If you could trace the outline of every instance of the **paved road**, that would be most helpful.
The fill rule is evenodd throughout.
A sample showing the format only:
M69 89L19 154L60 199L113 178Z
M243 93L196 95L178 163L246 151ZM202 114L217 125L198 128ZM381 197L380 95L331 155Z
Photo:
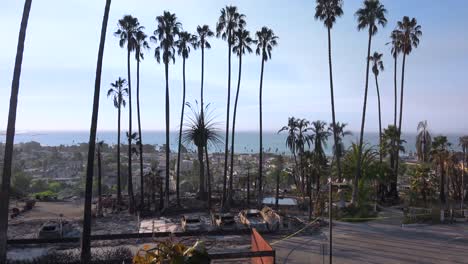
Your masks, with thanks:
M333 263L468 263L468 224L443 225L412 227L411 228L384 222L350 223L337 222L334 226L333 239L334 243L333 254ZM327 244L327 229L323 229L324 233L311 236L300 236L275 244L278 259L277 263L317 263L328 262L328 257L324 257L321 253L321 244Z

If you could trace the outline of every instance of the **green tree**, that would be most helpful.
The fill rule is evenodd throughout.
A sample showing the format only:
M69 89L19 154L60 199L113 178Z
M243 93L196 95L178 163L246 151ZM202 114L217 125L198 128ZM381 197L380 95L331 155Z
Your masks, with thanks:
M432 147L430 152L432 161L435 166L438 170L439 178L440 176L439 193L439 198L442 205L444 207L446 202L445 189L445 175L446 171L445 164L449 157L449 150L448 150L451 145L446 136L437 136L433 138Z
M208 111L209 103L205 108L205 115L203 120L201 115L201 111L198 111L198 106L193 106L188 103L187 104L192 112L192 116L188 117L188 122L185 124L186 128L183 133L183 139L185 143L193 143L197 148L198 159L199 167L199 195L202 199L206 197L205 192L205 177L203 157L204 153L203 151L207 148L208 144L212 144L215 145L222 142L219 136L219 132L213 120L210 116ZM211 197L208 197L208 201L210 204Z
M264 66L265 62L271 59L271 53L274 47L279 43L277 42L278 38L271 29L263 26L261 30L256 32L255 44L257 45L256 50L256 54L261 56L261 70L260 77L259 100L259 119L260 129L259 133L260 137L259 152L259 159L258 182L258 205L260 206L263 199L262 194L262 188L263 166L263 133L262 110L262 100L263 84L263 80Z
M89 146L87 158L88 158L86 172L85 204L84 207L83 228L81 242L81 264L85 264L90 262L91 254L90 248L91 244L90 238L91 232L91 213L92 191L94 160L95 147L99 105L100 86L101 82L102 64L104 52L105 40L109 15L111 0L106 0L104 15L102 25L99 48L97 61L95 85L93 103L93 107L90 131Z
M387 11L381 3L377 0L364 0L364 6L358 10L355 14L357 18L358 22L358 30L362 30L368 27L368 45L367 56L366 58L370 57L371 44L372 38L378 31L378 25L385 26L387 22L385 15ZM362 149L364 134L366 111L368 88L369 71L369 67L370 61L367 58L366 62L366 75L364 97L363 109L361 125L358 153L360 157L362 154ZM354 204L356 200L359 191L358 186L359 180L361 176L361 158L358 159L358 164L353 185L353 190L351 203Z
M32 0L26 0L25 3L20 28L18 43L11 90L10 101L7 125L4 160L3 165L3 170L0 194L0 262L6 263L7 243L8 213L9 208L10 188L10 184L12 173L13 150L15 131L17 106L18 102L18 96L20 83L20 79L26 33L28 21Z
M294 159L295 167L293 176L295 183L296 187L301 191L303 197L304 197L304 193L303 186L299 184L296 178L297 171L299 170L299 165L297 159L297 147L296 143L298 130L297 123L297 119L294 117L289 117L288 120L288 124L287 126L283 126L278 132L278 134L284 131L287 131L287 135L285 145L286 143L286 147L290 150L292 154Z
M191 49L191 47L196 48L197 38L196 36L189 33L189 32L184 31L180 32L179 39L180 40L176 41L177 52L179 56L182 56L183 66L183 88L181 116L180 120L179 133L178 151L177 158L176 181L176 195L177 205L180 206L179 186L180 182L180 164L181 158L182 136L183 122L185 106L186 102L185 101L186 94L185 63L189 56Z
M230 105L231 83L231 59L232 45L234 45L234 33L239 29L244 27L246 23L244 15L239 13L236 6L227 6L221 9L221 13L216 26L216 37L220 37L228 42L228 75L227 108L226 120L225 143L225 153L224 170L223 185L222 208L225 209L227 200L227 188L228 156L229 135Z
M334 145L338 147L338 131L335 131L334 128L339 128L336 126L335 109L334 97L333 80L332 68L331 49L331 30L337 18L343 14L342 6L343 2L342 0L316 0L316 6L315 19L320 19L324 24L327 29L328 37L328 54L329 66L330 88L331 107L332 113L332 130L334 138ZM341 180L341 170L340 157L336 155L338 153L334 152L337 167L338 177Z
M140 25L137 18L133 17L130 15L126 15L118 21L118 28L114 35L119 38L119 46L122 48L127 48L127 64L128 92L129 126L128 130L131 135L132 133L132 103L131 80L131 69L130 58L131 52L136 51L137 41L137 33L144 28ZM128 182L129 210L130 213L134 213L135 209L135 205L133 189L132 170L131 156L132 146L130 139L129 138L128 145L128 175L129 173Z
M138 131L140 143L139 147L140 175L140 208L143 209L144 207L144 185L143 164L143 150L142 135L141 126L140 103L140 63L143 58L144 60L144 55L143 50L150 48L147 39L147 35L143 31L144 27L141 26L136 33L135 42L135 56L137 63L137 111Z
M405 15L402 20L397 22L397 27L400 32L401 42L401 52L403 53L402 70L401 79L400 102L399 127L398 125L399 137L401 137L402 116L403 110L404 87L405 67L406 61L406 57L412 52L413 48L417 48L419 44L419 39L422 35L421 26L417 24L417 22L415 18L410 19ZM395 166L395 172L397 176L398 174L399 160L397 157ZM398 158L399 153L395 153Z
M122 201L121 198L121 170L120 153L121 123L121 107L125 107L126 103L125 98L128 94L128 88L125 88L126 84L126 80L119 77L120 78L113 83L111 83L111 87L107 93L107 97L112 96L114 106L118 111L118 118L117 125L118 129L117 136L117 203L120 205Z
M344 138L352 135L352 132L348 130L345 130L347 124L345 123L336 122L335 129L333 129L333 124L332 122L329 126L329 130L332 134L334 130L335 132L336 130L336 142L333 146L333 153L336 159L340 159L344 156L345 152L345 147L343 141ZM343 176L339 175L338 176L338 181L341 182Z
M418 158L419 161L424 162L422 163L428 162L431 146L432 140L431 135L428 129L428 125L426 120L419 122L417 128L418 133L416 139L416 150Z
M238 101L241 81L242 69L242 57L246 52L251 53L253 49L249 46L253 43L253 41L250 36L250 32L240 27L238 30L234 32L234 41L233 52L238 56L239 60L239 64L238 81L236 94L233 113L232 127L231 146L231 158L230 162L231 164L230 168L229 183L229 193L228 191L229 199L228 198L229 207L232 203L233 191L233 176L234 160L235 132L236 118Z
M375 79L376 89L377 93L378 105L379 128L379 160L381 164L382 162L382 149L381 151L382 145L382 130L381 113L380 92L378 84L378 76L380 72L384 70L384 68L382 58L383 54L382 53L374 52L374 54L368 58L371 61L372 65L372 71L374 75Z
M427 207L427 203L428 199L432 199L432 197L435 192L435 183L434 185L435 180L431 174L430 167L425 164L417 165L417 166L414 172L411 176L411 190L415 193L420 195L423 201L425 207Z
M165 11L162 16L158 16L156 19L158 23L157 29L154 31L154 35L151 38L154 42L159 41L159 46L155 50L155 58L159 64L161 61L161 56L165 67L165 79L166 83L165 102L166 143L165 141L166 162L165 196L164 206L167 210L169 206L169 184L170 176L169 178L170 169L169 171L170 159L170 142L169 138L170 132L170 111L169 88L169 64L171 60L175 63L175 52L176 42L175 38L178 37L182 27L182 24L177 19L175 14Z
M398 129L392 125L389 125L387 129L385 129L382 138L382 152L384 157L389 157L390 161L391 177L385 180L390 183L390 191L389 196L393 199L398 198L397 185L397 177L395 173L393 164L395 164L397 157L394 153L401 152L405 152L404 145L406 141L399 138L398 133Z

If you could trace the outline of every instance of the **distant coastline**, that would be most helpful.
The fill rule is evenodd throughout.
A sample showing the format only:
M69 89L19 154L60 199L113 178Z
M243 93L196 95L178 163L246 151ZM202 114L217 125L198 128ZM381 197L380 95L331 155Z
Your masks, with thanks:
M45 146L74 145L82 143L87 143L89 138L89 132L85 131L19 131L15 137L15 143L23 143L32 141L36 141ZM258 132L250 131L242 131L236 133L236 141L235 152L240 153L258 153ZM285 144L286 134L278 134L274 131L264 132L264 151L274 153L290 153ZM165 143L165 131L143 131L143 143L152 145L161 146ZM116 144L117 137L115 131L98 131L97 138L111 145ZM402 135L406 141L405 145L406 153L415 152L415 143L416 133L407 133ZM378 145L378 132L366 132L364 138L367 143L373 146ZM458 138L463 134L454 133L446 134L452 145L453 150L461 150L458 144ZM170 142L171 149L177 149L178 135L176 131L171 131ZM358 133L354 132L352 136L348 136L344 140L346 147L350 146L352 142L356 142L358 137ZM333 141L331 136L327 143L326 150L327 154L331 154L331 148ZM211 147L211 151L222 151L222 145L215 147ZM0 131L1 136L0 142L4 142L5 131ZM125 132L122 132L122 138L125 138Z

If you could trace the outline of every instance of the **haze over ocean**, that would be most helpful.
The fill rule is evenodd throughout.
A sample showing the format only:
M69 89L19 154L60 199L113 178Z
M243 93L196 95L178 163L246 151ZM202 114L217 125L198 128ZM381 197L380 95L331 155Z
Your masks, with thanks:
M23 143L33 141L39 142L42 146L48 146L71 145L83 143L87 143L89 139L89 132L83 131L18 131L15 137L15 143ZM258 132L250 131L236 132L235 153L258 153L258 148L259 136ZM264 151L274 153L284 153L289 154L289 150L285 146L286 133L277 134L275 131L264 132ZM142 131L144 144L149 144L158 146L162 146L165 141L165 131ZM114 131L98 131L97 138L111 145L116 144L118 134ZM402 135L406 142L405 146L407 155L411 152L415 152L415 145L416 133L407 133ZM364 137L365 142L373 146L378 146L378 132L367 132ZM446 135L454 150L461 150L458 144L458 139L462 134L451 133ZM171 141L170 146L172 150L176 150L178 141L178 132L171 131L170 139ZM358 132L353 132L352 136L345 137L344 142L346 147L349 147L352 142L357 142L359 134ZM331 155L331 147L333 143L332 137L329 137L328 143L326 147L326 153ZM223 145L220 145L215 148L211 146L210 151L219 152L223 152ZM126 144L126 138L125 131L122 131L121 136L122 142ZM0 140L3 144L5 140L2 130ZM222 137L224 132L220 132ZM439 134L433 134L434 137ZM188 146L190 149L194 146Z

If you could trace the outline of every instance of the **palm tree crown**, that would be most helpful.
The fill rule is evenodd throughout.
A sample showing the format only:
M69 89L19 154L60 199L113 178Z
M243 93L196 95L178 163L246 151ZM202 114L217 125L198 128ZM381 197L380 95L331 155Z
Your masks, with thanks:
M158 24L157 28L154 32L150 39L154 42L159 41L159 46L155 49L155 53L154 55L158 63L161 61L161 53L162 55L163 63L168 64L171 60L175 63L175 48L176 42L175 37L179 35L182 27L181 23L177 21L176 15L171 13L165 10L163 15L156 18Z
M115 108L119 108L120 106L124 106L125 108L126 102L124 98L124 97L128 95L128 88L125 87L126 84L126 80L119 77L120 78L113 83L111 83L111 88L108 90L107 95L108 97L113 96L113 100Z
M329 131L331 135L335 129L337 136L337 141L333 147L333 151L336 157L343 157L345 151L345 147L343 141L344 137L352 135L352 132L348 130L344 130L347 125L348 124L344 123L337 122L335 126L335 128L333 131L333 124L331 123L328 130L330 130Z
M135 49L136 53L135 54L135 59L138 61L142 61L140 60L144 59L144 55L143 50L148 49L150 49L150 47L147 40L147 35L141 30L145 28L141 26L139 31L137 31L135 41Z
M385 44L391 44L391 53L394 58L396 58L401 51L402 49L402 35L400 30L396 29L394 30L393 30L390 36L391 41Z
M120 38L119 45L122 49L126 44L129 51L135 51L137 44L137 33L143 30L145 28L139 25L138 19L130 15L126 15L118 21L118 28L114 35Z
M372 69L373 73L377 76L379 75L379 72L384 70L384 67L382 59L383 54L382 53L374 52L374 54L373 55L369 57L369 59L372 64Z
M431 134L429 133L427 121L422 121L418 123L417 130L418 132L416 140L416 149L417 155L419 160L426 162L429 157L429 153L431 148L432 139L431 138Z
M402 21L397 21L397 27L400 31L401 37L401 51L407 55L411 53L413 47L417 48L419 44L419 37L422 36L421 26L417 24L416 18L409 19L409 16L404 16Z
M178 55L184 57L182 58L187 59L191 50L191 47L196 48L197 38L196 36L188 32L184 31L183 31L179 33L179 38L176 42L177 51Z
M261 30L256 32L256 38L254 43L257 45L256 52L257 55L262 55L262 60L266 61L271 58L271 52L273 48L274 47L278 45L277 41L278 37L276 36L272 30L266 27L262 27L262 29Z
M214 34L211 30L208 25L204 25L202 26L198 26L197 29L198 38L196 44L197 47L201 47L203 48L210 49L211 47L210 43L206 40L209 38L214 36Z
M343 13L342 7L343 1L341 0L318 0L316 1L317 5L316 6L315 19L318 19L324 22L324 24L326 27L331 29L336 21L336 18L341 16Z
M288 124L287 126L283 126L278 132L278 134L284 131L288 131L288 135L286 139L286 145L290 150L293 154L295 154L297 149L296 145L297 135L298 130L296 118L294 117L289 117L288 120Z
M377 33L378 29L377 25L380 25L384 27L387 23L387 19L385 18L385 14L387 11L383 5L377 0L364 0L364 6L356 11L355 16L357 16L358 22L358 31L369 27L369 31L371 35L375 35Z
M219 131L216 124L210 114L209 109L210 104L207 104L204 110L204 116L202 117L201 113L198 106L194 108L191 104L187 103L187 106L192 110L192 115L188 117L188 119L185 125L186 129L184 130L183 135L184 143L192 143L196 146L201 148L206 147L211 143L214 147L218 144L222 143L221 137L219 135Z
M250 46L253 42L252 38L250 37L250 33L249 31L242 28L235 32L234 39L234 47L233 45L232 51L239 56L246 53L246 51L250 53L252 52L252 48Z
M216 37L220 37L224 40L228 40L228 44L233 45L234 39L233 32L245 27L246 23L245 19L245 15L239 13L236 6L226 6L225 8L221 9L221 13L216 26Z

